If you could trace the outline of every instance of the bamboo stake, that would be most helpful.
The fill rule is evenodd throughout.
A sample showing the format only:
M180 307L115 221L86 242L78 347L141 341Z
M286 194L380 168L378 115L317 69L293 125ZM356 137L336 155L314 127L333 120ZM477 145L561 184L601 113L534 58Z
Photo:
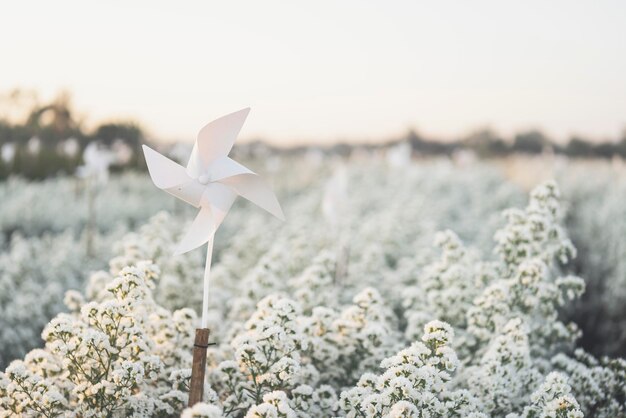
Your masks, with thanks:
M205 374L206 368L206 356L210 331L206 328L199 329L196 329L193 353L193 359L188 406L190 407L203 400Z

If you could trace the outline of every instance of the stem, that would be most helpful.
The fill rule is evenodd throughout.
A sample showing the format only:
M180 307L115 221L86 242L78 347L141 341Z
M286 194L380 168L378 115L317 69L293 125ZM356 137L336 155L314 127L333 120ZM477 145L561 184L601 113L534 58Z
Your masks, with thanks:
M88 192L87 190L88 207L87 234L87 255L91 257L94 255L94 239L96 223L96 211L95 202L96 196L95 185L88 180Z
M201 329L207 328L208 314L209 283L210 271L212 258L213 246L213 236L211 236L208 242L207 247L207 255L206 259L204 279L203 286L203 298Z

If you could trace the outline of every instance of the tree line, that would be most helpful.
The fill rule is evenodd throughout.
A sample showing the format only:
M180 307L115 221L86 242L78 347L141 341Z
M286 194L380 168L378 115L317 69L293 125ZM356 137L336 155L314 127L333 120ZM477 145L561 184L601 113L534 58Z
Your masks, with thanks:
M443 142L427 139L411 130L400 141L408 141L411 145L413 150L421 154L451 154L458 150L466 149L475 152L479 157L488 158L507 156L513 154L539 154L548 152L563 155L574 158L601 158L610 159L616 157L626 158L626 130L622 133L621 138L611 141L596 141L578 136L571 137L568 142L561 144L552 140L539 130L531 130L515 134L512 138L507 139L488 129L484 129L471 134L459 140L448 142Z
M0 116L0 180L14 174L33 179L40 179L59 174L73 174L83 162L83 152L88 144L95 141L110 149L125 148L127 158L111 167L113 171L129 168L145 170L141 144L147 141L144 130L136 122L114 122L101 124L92 130L87 130L70 105L69 95L63 93L49 103L32 105L25 118L19 122L11 122L8 118ZM356 148L380 149L401 142L409 142L414 153L421 155L451 155L458 151L468 150L483 158L495 158L517 154L539 154L547 152L564 155L573 158L626 158L626 131L616 140L599 142L576 136L563 144L557 143L538 130L521 132L507 139L488 129L484 129L457 140L444 142L424 137L412 129L402 137L375 145L359 145L340 143L324 150L329 153L346 155ZM274 152L299 153L311 147L279 148L264 146ZM260 143L252 143L239 148L255 149Z
M68 95L63 94L49 103L33 105L23 120L14 123L5 117L0 117L0 179L5 178L12 174L32 179L40 179L59 174L73 174L83 162L83 152L87 145L95 141L111 149L123 149L126 156L123 161L111 166L112 171L127 168L140 168L144 166L141 144L146 140L143 129L136 122L119 122L103 123L90 130L85 129L80 119L72 109Z

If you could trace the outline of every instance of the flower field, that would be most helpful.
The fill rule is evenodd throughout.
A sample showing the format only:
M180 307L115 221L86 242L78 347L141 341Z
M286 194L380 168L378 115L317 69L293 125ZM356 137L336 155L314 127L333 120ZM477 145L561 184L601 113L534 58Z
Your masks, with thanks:
M204 402L186 410L194 329L199 326L205 253L200 249L177 257L171 255L194 212L155 188L145 174L117 174L105 185L84 184L68 177L34 183L12 178L0 185L0 370L0 416L151 417L509 417L626 417L626 251L626 172L619 165L565 162L553 165L548 174L528 181L528 173L511 174L500 164L481 162L459 164L441 158L395 165L372 157L322 164L309 157L276 157L268 167L256 167L270 179L288 219L282 224L240 198L217 234L210 288L210 342Z

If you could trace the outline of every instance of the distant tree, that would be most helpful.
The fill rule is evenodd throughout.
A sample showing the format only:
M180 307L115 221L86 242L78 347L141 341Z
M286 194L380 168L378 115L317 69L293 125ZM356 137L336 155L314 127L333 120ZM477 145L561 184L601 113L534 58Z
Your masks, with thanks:
M96 140L120 150L118 142L127 147L126 151L119 154L128 156L122 167L144 167L141 146L145 139L142 129L136 124L131 122L101 124L92 134L85 133L72 108L69 93L61 93L51 102L42 104L37 100L32 100L30 110L25 112L26 116L22 121L16 122L16 118L9 118L10 111L3 112L5 119L0 118L0 146L6 143L15 144L15 156L10 165L10 172L30 178L37 179L61 173L71 174L82 161L82 152L89 142ZM5 95L0 95L0 104L6 103L9 108L16 107L24 102L21 93L11 92ZM80 146L74 151L68 151L67 142L70 138ZM0 169L0 179L9 175L8 164L4 164ZM31 140L38 144L35 151L29 144Z
M626 158L626 129L624 129L619 140L618 141L615 145L616 154L620 155L622 158Z
M611 158L618 154L618 144L611 142L605 141L593 146L593 155L598 157L610 159Z
M39 102L38 96L35 91L18 88L14 88L5 92L0 92L0 118L8 122L12 122L24 120L25 117L31 109L35 108Z
M512 149L517 152L532 154L539 154L547 147L551 145L551 143L547 137L541 132L536 130L524 132L515 135Z
M45 133L50 139L64 139L69 136L77 134L80 130L79 122L74 117L71 104L71 96L66 92L61 92L50 104L37 105L30 111L25 124L27 128L32 129L33 133L39 136Z
M405 139L406 139L414 150L420 148L424 142L424 141L421 137L415 130L411 129L410 129L406 135Z
M330 148L332 154L341 155L339 156L345 157L349 157L352 151L353 147L347 144L343 143L339 143L334 145Z
M115 146L117 141L129 147L132 152L132 156L126 165L130 167L141 168L145 166L143 162L143 153L141 149L142 144L146 142L144 133L141 127L136 122L116 122L112 123L106 123L101 125L97 128L92 136L93 140L98 141L109 147Z
M593 146L590 141L584 139L580 137L575 136L570 139L565 149L565 153L569 156L574 157L591 157L594 152Z
M92 136L99 141L101 141L104 145L111 146L116 140L120 140L133 148L140 146L144 139L144 134L139 125L133 122L120 122L116 123L106 123L98 126Z
M481 157L490 157L501 156L505 154L509 151L509 147L503 139L499 137L496 133L489 129L482 129L471 134L462 140L462 145L465 147L472 150Z
M407 141L411 146L412 150L420 154L434 155L439 154L450 154L459 145L454 142L445 142L434 140L427 140L421 137L415 130L411 129L401 140Z
M6 143L18 143L26 140L20 141L18 130L14 125L5 120L0 120L0 146Z

